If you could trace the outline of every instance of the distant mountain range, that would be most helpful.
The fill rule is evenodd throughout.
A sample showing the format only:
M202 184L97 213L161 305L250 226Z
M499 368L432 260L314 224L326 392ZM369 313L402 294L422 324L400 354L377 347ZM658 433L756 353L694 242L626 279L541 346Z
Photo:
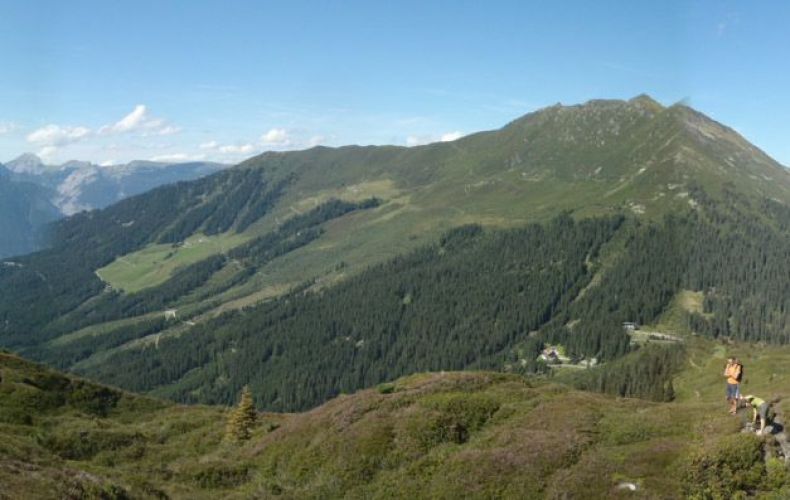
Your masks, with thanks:
M122 165L102 166L82 161L70 161L61 165L47 165L34 154L26 153L0 167L0 228L2 232L0 239L0 257L26 253L40 248L44 240L44 228L46 224L62 216L68 216L84 210L103 208L127 197L139 194L164 184L194 179L222 170L226 165L211 162L169 163L146 161L135 161Z
M51 200L51 191L37 184L24 181L13 181L11 172L0 164L0 257L25 253L39 247L43 239L42 229L49 223L59 218L61 214Z

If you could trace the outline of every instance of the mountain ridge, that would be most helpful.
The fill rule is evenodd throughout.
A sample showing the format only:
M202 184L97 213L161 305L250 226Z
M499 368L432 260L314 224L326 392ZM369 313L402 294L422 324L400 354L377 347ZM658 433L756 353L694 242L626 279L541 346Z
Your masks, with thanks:
M579 358L613 361L631 349L620 322L654 320L685 290L701 295L704 306L681 315L695 330L710 336L757 336L779 343L788 335L779 277L785 275L790 177L735 133L682 106L663 107L643 95L629 101L603 100L572 107L553 106L524 116L495 131L479 132L455 141L410 148L387 146L320 148L284 153L267 152L233 168L196 181L163 187L104 209L68 218L58 225L59 239L53 250L15 260L0 271L0 280L18 296L0 299L0 318L6 321L0 340L30 356L119 385L191 402L227 402L241 383L256 385L270 407L284 410L305 409L339 393L419 370L521 365L525 370L538 370L533 353L549 342L563 343ZM541 255L541 238L571 242L579 252L554 262L545 257L565 254L566 248ZM452 293L441 293L434 283L454 283L460 274L444 267L456 261L480 297L459 284ZM562 280L550 289L525 293L543 272ZM285 365L298 372L302 388L288 386ZM747 262L756 271L747 277L737 275L737 262ZM324 337L321 349L302 351L316 340L309 335ZM491 275L511 284L506 290L492 286ZM447 345L446 354L431 352L426 346ZM176 322L163 317L163 310L177 310ZM535 268L520 259L520 255L534 255ZM756 300L767 305L757 312L747 305ZM245 358L234 362L238 346L244 346ZM504 293L499 307L489 302ZM418 301L430 296L436 307Z

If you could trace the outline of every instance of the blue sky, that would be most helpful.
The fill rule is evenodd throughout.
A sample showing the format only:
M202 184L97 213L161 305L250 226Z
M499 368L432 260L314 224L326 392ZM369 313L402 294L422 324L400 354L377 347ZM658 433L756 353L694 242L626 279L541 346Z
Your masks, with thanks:
M78 158L106 164L137 159L209 159L234 162L265 150L301 149L316 144L419 144L501 126L524 113L559 102L572 105L593 98L629 98L644 92L666 104L682 100L737 130L784 164L790 166L790 2L701 1L622 2L432 1L288 1L22 1L0 0L0 162L26 151L38 152L53 163Z

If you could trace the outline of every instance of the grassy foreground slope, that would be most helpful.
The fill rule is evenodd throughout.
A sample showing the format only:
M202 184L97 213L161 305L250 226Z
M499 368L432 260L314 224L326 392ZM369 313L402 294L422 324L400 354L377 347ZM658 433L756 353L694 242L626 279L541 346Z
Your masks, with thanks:
M781 371L790 358L790 349L721 344L693 338L688 341L688 364L676 379L678 400L668 404L582 392L550 380L484 372L421 373L351 395L343 395L308 412L297 414L262 414L250 440L240 445L222 440L227 411L217 407L181 406L114 390L58 374L8 354L0 354L0 498L294 498L689 498L731 498L738 495L785 499L790 490L788 471L777 459L763 460L771 441L739 433L739 420L728 416L721 395L721 365L725 354L736 353L747 365L746 389L763 396L790 396L790 377Z

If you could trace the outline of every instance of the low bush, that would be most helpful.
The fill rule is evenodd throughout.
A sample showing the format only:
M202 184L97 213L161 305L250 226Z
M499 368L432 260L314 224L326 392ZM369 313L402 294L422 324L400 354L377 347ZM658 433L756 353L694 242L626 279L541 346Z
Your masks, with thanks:
M761 488L766 475L766 469L762 459L762 441L754 435L737 434L724 437L709 449L699 451L690 458L684 468L685 472L682 480L684 493L687 498L705 500L714 500L744 497Z
M120 397L119 393L108 388L79 381L73 382L73 388L68 397L68 402L70 406L78 410L95 416L106 417L111 409L115 407Z
M49 450L63 458L73 460L87 460L104 451L119 451L136 444L144 444L145 439L140 433L111 430L95 430L83 431L68 431L54 433L41 438L41 444Z
M375 389L381 394L390 394L394 393L396 389L394 384L390 383L383 383L385 384L381 384Z
M762 485L764 490L776 492L784 492L784 498L790 498L790 471L784 461L777 458L771 458L766 461L766 475Z
M213 464L208 466L194 475L194 479L198 486L205 489L226 488L237 487L249 480L249 468L245 465L219 464Z
M443 393L429 396L419 403L428 410L428 414L419 416L413 420L410 431L423 448L429 448L442 443L447 442L462 444L468 441L470 434L482 428L500 407L500 403L494 398L484 394L456 393Z

